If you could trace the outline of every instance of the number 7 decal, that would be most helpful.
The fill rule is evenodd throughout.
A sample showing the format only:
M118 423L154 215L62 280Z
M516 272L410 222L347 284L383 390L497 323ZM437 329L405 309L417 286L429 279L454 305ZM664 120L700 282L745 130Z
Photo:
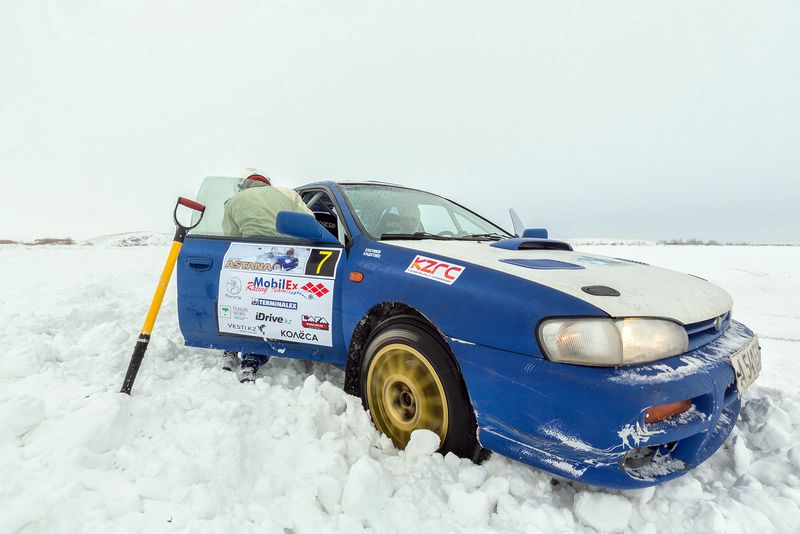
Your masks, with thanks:
M305 273L307 275L327 277L334 277L340 253L340 250L335 250L313 249L310 254L306 264Z
M320 262L316 270L316 274L319 275L321 271L323 264L333 255L333 251L319 251L320 255L325 257L320 261Z

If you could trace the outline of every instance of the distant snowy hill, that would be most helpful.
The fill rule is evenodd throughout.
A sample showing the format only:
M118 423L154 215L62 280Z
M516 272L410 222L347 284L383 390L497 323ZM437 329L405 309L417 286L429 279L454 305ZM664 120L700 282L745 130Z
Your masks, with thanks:
M151 246L163 246L172 243L172 235L164 233L144 232L130 232L96 237L84 241L81 244L103 247L128 247Z
M574 246L595 245L618 245L641 246L646 246L657 245L659 241L627 238L597 237L595 238L567 238L565 240Z

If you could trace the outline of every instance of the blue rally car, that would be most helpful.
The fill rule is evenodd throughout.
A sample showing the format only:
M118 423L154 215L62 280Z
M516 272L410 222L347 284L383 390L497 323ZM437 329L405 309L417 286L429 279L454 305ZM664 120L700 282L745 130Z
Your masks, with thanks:
M567 478L601 486L629 488L653 485L679 476L709 458L722 444L736 422L743 392L760 372L761 358L757 336L731 317L732 300L726 292L702 279L631 261L576 252L565 242L547 239L543 230L524 230L515 236L467 209L435 194L384 183L314 183L296 189L315 215L280 212L276 227L286 237L234 238L222 235L223 203L239 190L241 179L206 178L197 200L207 206L205 218L185 241L178 264L179 321L186 345L329 362L345 370L345 391L361 398L378 429L403 449L414 429L427 428L441 436L441 449L478 461L490 450ZM275 258L290 255L298 261L290 270L275 268Z

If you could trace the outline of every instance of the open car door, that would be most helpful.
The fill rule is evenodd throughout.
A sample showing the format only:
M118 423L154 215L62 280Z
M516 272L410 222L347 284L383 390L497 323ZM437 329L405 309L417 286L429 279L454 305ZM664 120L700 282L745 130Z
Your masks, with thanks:
M187 236L178 261L178 306L180 326L186 345L267 355L284 355L288 357L332 361L342 350L340 291L343 249L340 243L309 241L287 236L237 237L223 235L222 224L226 202L241 190L242 178L208 177L203 183L196 199L206 206L206 214L200 225Z

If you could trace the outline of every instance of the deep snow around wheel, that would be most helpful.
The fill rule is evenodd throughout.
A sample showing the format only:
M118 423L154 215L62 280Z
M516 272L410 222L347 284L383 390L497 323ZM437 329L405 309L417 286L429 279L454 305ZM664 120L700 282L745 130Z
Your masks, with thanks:
M760 379L746 394L742 416L722 449L694 472L661 487L616 493L569 482L496 455L481 466L435 452L438 437L429 432L416 432L407 451L401 453L375 431L359 400L342 392L343 373L334 367L274 358L254 385L239 385L233 374L220 370L215 352L184 347L177 323L174 279L131 398L117 393L166 253L165 246L122 248L99 244L92 246L52 247L0 246L0 533L71 532L348 532L606 532L800 532L800 251L800 247L585 246L581 250L642 261L695 274L727 288L734 298L734 317L754 329L762 340L764 368Z

